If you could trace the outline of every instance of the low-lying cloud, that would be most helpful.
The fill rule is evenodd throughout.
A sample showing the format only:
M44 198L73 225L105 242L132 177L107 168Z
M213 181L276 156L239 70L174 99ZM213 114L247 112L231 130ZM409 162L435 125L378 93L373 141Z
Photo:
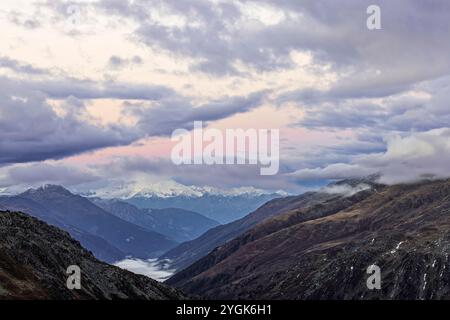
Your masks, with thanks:
M300 180L332 179L331 180L362 177L374 174L380 175L379 182L387 184L404 183L417 181L423 179L429 179L450 178L450 173L448 167L450 160L450 128L442 128L420 133L414 133L403 136L396 135L387 138L387 151L382 153L377 153L354 157L349 163L338 163L320 168L298 170L290 175Z
M166 280L172 276L175 272L175 270L168 269L169 265L159 263L154 259L145 260L137 259L126 259L113 264L120 268L125 269L136 274L144 275L153 279L157 281L162 282Z
M340 184L330 185L320 189L320 192L324 192L325 193L343 195L341 196L349 197L359 192L371 189L371 186L367 184L363 183L362 183L355 186L352 186L348 184Z

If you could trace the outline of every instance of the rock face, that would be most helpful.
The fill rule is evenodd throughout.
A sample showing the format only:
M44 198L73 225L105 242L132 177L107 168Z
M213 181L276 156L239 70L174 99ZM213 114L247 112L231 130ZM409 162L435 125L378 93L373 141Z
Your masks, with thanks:
M153 300L170 299L184 299L183 295L178 291L144 276L140 276L98 261L92 254L83 248L65 232L22 213L0 212L0 299L149 299ZM67 285L67 268L72 265L78 265L81 269L81 290L68 290Z
M333 195L322 193L314 193L310 192L299 196L295 196L276 199L271 200L253 212L241 219L228 224L219 226L208 231L198 238L188 242L183 243L161 256L161 260L169 259L171 262L171 267L181 270L205 256L217 247L222 245L239 236L266 219L288 211L292 208L301 207L307 207L321 202L334 197Z
M85 247L94 253L97 258L107 262L114 262L129 256L146 259L155 258L176 245L177 243L163 235L143 228L123 220L95 205L86 198L76 195L59 186L49 185L38 189L31 189L17 196L9 197L0 197L0 204L9 210L25 212L52 225L67 231Z
M126 202L114 199L110 200L95 198L90 200L103 209L122 219L151 231L157 232L162 234L177 242L182 242L189 241L196 238L208 230L219 225L219 223L202 215L195 212L176 208L154 209L140 209Z
M400 185L378 188L372 191L363 191L350 197L330 199L323 203L307 208L300 207L261 223L247 232L217 249L193 265L169 279L167 283L182 288L187 292L210 298L229 299L450 299L450 181L435 181L406 185ZM367 274L367 267L377 265L381 272L381 290L369 290L366 283L371 274Z

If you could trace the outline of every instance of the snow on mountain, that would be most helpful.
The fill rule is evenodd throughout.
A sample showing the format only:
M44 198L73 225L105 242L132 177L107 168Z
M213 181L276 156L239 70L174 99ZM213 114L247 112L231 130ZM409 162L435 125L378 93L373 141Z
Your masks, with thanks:
M124 200L138 197L141 198L170 198L175 197L198 198L208 195L231 197L240 196L257 197L271 194L275 194L279 196L286 196L289 194L283 190L273 191L269 191L252 187L243 187L227 189L222 189L209 186L205 186L201 187L197 186L188 186L172 181L165 181L161 182L153 183L145 186L127 185L121 185L114 188L103 189L82 193L85 195L98 197L106 199L118 198Z

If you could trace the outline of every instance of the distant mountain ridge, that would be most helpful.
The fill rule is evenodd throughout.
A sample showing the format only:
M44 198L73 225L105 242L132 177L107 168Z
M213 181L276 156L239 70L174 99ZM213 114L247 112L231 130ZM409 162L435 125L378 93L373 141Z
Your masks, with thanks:
M219 225L219 223L195 212L176 208L156 209L140 209L126 202L114 199L109 200L96 198L92 198L91 201L100 207L107 211L124 220L142 227L146 229L160 233L178 242L183 242L191 240L199 236L208 230Z
M157 198L188 197L192 198L205 196L218 195L231 197L234 196L243 196L252 197L271 194L274 194L278 196L286 196L289 194L282 190L274 191L274 192L252 187L243 187L226 189L208 186L189 186L174 182L167 181L169 182L158 182L141 188L130 186L119 186L115 188L104 189L89 191L81 194L87 197L95 197L105 199L117 199L124 200L136 197L140 197L149 198L153 197Z
M197 212L211 219L223 224L239 219L251 212L263 204L275 198L280 197L280 194L275 193L267 194L233 194L225 195L205 193L199 196L193 196L181 195L166 197L162 197L149 194L135 196L125 200L139 208L163 209L168 208L178 208Z
M118 218L102 209L83 197L73 194L62 186L49 185L36 189L31 189L17 196L5 197L0 197L0 205L10 210L18 210L26 212L67 231L100 259L111 263L129 256L146 259L156 257L166 250L174 247L177 243L160 234L143 228Z
M20 299L56 300L117 299L171 300L186 299L180 291L168 287L144 276L140 276L99 261L89 252L83 248L65 232L27 215L22 213L4 212L0 211L0 300L5 299L15 300ZM68 290L67 285L67 270L68 266L78 266L81 270L81 290Z

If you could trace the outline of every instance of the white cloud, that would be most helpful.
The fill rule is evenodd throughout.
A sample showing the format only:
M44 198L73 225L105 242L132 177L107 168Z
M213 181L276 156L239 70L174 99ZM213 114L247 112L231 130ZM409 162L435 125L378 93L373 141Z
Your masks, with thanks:
M332 185L324 187L325 188L320 189L320 191L325 193L342 195L348 197L365 190L371 189L371 186L367 184L363 183L361 183L356 186L352 186L347 184Z
M148 261L137 259L126 259L113 264L120 268L125 269L136 274L144 275L158 281L162 282L166 280L174 274L175 270L168 269L168 265L166 264L161 265L156 262L156 260L152 259L146 260Z
M420 133L412 133L405 136L394 135L386 138L387 150L383 153L377 153L356 157L349 163L340 163L334 164L321 168L299 170L290 175L300 180L329 179L339 179L353 177L361 177L373 174L380 174L380 182L388 184L403 183L416 181L422 179L429 179L446 178L450 177L449 165L450 161L450 128L442 128Z

